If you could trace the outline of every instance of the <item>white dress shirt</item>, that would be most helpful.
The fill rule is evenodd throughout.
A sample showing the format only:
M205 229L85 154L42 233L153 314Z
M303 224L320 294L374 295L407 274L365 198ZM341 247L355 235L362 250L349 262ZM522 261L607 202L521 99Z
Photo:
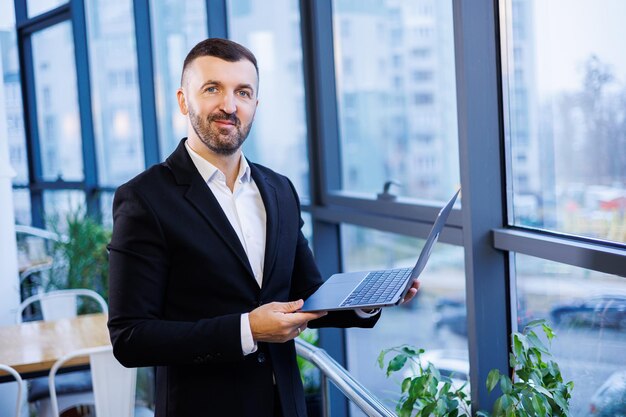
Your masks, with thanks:
M250 168L245 158L241 155L239 171L232 192L227 185L225 175L217 168L191 149L186 141L185 146L192 160L198 171L211 190L236 233L246 253L257 283L262 287L266 237L266 211L258 188L251 176ZM256 351L257 347L253 339L250 327L248 313L241 315L241 337L243 354L247 355Z

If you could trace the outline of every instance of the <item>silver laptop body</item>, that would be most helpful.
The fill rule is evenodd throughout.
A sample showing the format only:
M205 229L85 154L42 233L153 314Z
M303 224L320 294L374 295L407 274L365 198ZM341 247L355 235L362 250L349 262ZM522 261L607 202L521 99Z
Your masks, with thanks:
M445 224L460 191L460 188L446 205L440 210L414 267L376 271L368 271L334 274L313 294L306 300L301 311L321 311L344 310L361 308L366 309L376 308L396 305L400 303L408 291L413 281L418 278L425 267L433 248Z

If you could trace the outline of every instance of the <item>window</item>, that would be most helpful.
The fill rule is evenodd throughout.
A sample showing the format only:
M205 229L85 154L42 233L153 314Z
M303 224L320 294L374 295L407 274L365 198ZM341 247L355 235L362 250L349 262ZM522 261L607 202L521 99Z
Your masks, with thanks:
M33 17L51 10L67 2L67 0L27 0L27 8L29 17Z
M336 30L334 41L337 56L335 69L340 135L341 189L329 191L357 192L375 198L387 180L395 180L403 185L396 191L401 197L446 201L459 185L454 64L452 9L452 2L418 1L419 5L428 7L416 7L415 1L350 2L335 0L333 4L334 26L349 24L352 36L348 39ZM438 160L436 171L428 173L431 178L425 181L415 178L408 161L427 154ZM419 116L425 108L433 108L434 121L426 126L419 123ZM352 102L358 102L359 114L354 123L349 123L350 111L347 105ZM414 137L423 137L425 129L435 140L428 146ZM393 34L399 27L407 33L418 33L421 37L409 36L401 38ZM382 27L386 36L379 36L372 27ZM420 12L427 9L433 13L427 20ZM405 129L396 129L398 119L403 119ZM419 92L409 90L417 81L421 87ZM404 90L400 83L403 78L408 81ZM437 56L430 55L430 50L437 50ZM405 103L401 107L390 103ZM348 146L356 142L359 146Z
M186 118L180 113L175 93L180 86L181 73L184 60L189 50L196 44L207 37L206 4L205 0L192 0L183 2L171 1L160 1L151 0L150 5L155 77L156 108L158 119L160 150L162 160L170 155L183 137L187 135L187 130ZM241 7L242 13L249 8L249 2L244 2Z
M309 171L307 145L307 128L304 116L305 100L301 47L295 49L293 39L300 41L299 25L289 24L295 20L299 21L300 16L299 9L295 7L287 8L278 6L284 2L274 0L267 2L250 2L250 6L244 14L237 5L240 0L228 0L229 10L235 9L241 11L236 15L230 13L228 17L229 37L249 48L256 56L260 72L259 103L254 124L249 137L244 145L244 154L252 160L265 165L289 177L303 200L309 200ZM291 69L298 67L297 73Z
M573 380L575 387L570 407L572 415L582 415L589 410L589 404L594 394L600 387L614 372L626 370L626 356L622 354L626 349L626 289L624 278L519 254L514 257L517 279L517 324L523 326L531 320L541 318L548 320L558 336L553 341L552 351L566 381Z
M626 11L624 2L604 0L601 7L591 7L583 0L543 2L512 0L512 35L507 46L515 52L506 64L509 68L508 91L510 111L509 134L513 151L527 154L526 160L514 159L507 162L514 178L527 178L513 184L512 212L509 220L512 225L537 227L546 230L626 243L626 140L623 98L626 94L626 62L618 40L624 29L620 18ZM531 211L526 203L530 197L538 200ZM524 38L524 34L532 31L534 35ZM523 73L529 76L510 76Z
M37 102L37 118L43 178L48 181L80 181L84 179L82 152L82 146L78 106L76 76L72 30L72 23L66 21L47 28L32 35L32 40L34 73ZM44 99L50 101L50 106L44 105ZM52 49L49 45L56 45Z
M467 379L468 362L467 357L467 330L463 248L439 243L435 247L428 264L421 276L423 285L416 298L408 305L385 309L380 320L374 329L346 329L347 362L349 371L392 410L399 395L399 384L392 379L386 379L384 372L377 366L376 359L381 350L404 344L408 344L427 350L428 356L442 372L449 371L457 372L459 377ZM345 225L341 229L345 271L371 270L413 266L424 241L417 239L355 226ZM445 362L453 362L461 364L453 369L446 368ZM353 406L351 416L363 416L362 412Z
M137 68L132 0L95 0L86 2L86 13L89 47L91 91L95 139L98 161L98 179L101 184L107 186L118 186L140 172L144 167L141 117L139 103L139 92L136 74Z

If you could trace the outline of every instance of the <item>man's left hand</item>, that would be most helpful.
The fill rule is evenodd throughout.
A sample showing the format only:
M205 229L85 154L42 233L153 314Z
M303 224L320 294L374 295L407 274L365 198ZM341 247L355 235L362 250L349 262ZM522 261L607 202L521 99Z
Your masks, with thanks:
M414 280L412 284L401 303L399 304L404 304L410 302L416 295L418 291L420 286L420 282L418 280Z

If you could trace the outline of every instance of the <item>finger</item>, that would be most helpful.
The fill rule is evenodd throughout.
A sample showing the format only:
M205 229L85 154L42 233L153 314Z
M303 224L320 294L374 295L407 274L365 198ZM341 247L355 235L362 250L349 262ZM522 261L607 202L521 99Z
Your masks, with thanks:
M298 310L303 306L304 302L301 298L298 300L287 302L279 302L271 303L274 305L275 311L286 312L294 312Z
M303 323L320 318L326 315L328 313L325 311L322 311L318 312L300 312L292 313L290 318L298 322Z

